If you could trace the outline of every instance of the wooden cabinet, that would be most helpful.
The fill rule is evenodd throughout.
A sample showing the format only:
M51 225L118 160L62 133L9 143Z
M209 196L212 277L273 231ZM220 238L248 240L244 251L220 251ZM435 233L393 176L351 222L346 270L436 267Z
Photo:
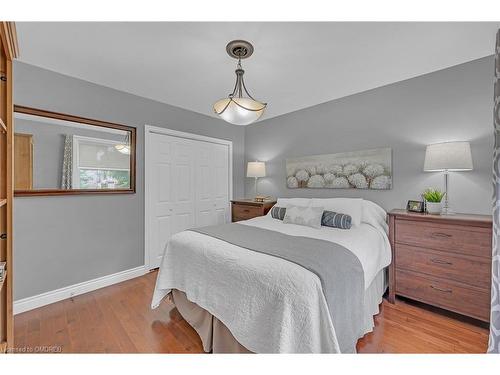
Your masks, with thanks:
M255 202L253 199L241 199L239 200L232 200L232 210L231 208L232 216L232 222L235 222L243 220L247 220L255 217L262 216L266 215L268 212L276 202L276 201Z
M13 304L12 283L13 279L12 242L13 231L12 224L13 180L13 109L12 92L13 86L12 61L17 55L17 43L14 23L9 22L0 22L0 262L6 262L6 275L0 285L0 352L4 352L13 346Z
M389 301L394 302L395 296L399 295L446 309L484 321L488 321L490 312L491 264L492 258L492 220L491 216L458 214L454 215L432 215L407 212L403 210L394 210L389 213L389 236L391 244L393 260L390 267Z
M30 134L14 133L14 190L29 190L33 189L33 136Z

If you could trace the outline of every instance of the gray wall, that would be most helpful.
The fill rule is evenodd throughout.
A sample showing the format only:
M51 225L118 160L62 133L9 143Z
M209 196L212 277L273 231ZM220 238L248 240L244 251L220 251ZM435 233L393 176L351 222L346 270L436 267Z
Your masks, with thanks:
M449 196L454 210L458 212L491 214L493 131L492 125L493 97L493 74L494 60L491 56L450 68L329 102L245 127L245 143L246 159L267 161L267 177L259 181L259 193L281 197L361 197L372 200L386 209L403 208L409 199L418 199L422 191L427 187L443 188L443 176L439 173L422 172L426 145L442 141L467 140L471 142L474 171L451 174ZM285 158L290 157L369 149L390 146L393 150L393 189L386 191L314 189L287 189L285 178ZM246 195L253 195L253 179L246 179Z
M33 146L33 187L36 189L56 189L61 187L62 179L62 167L63 163L65 135L77 135L102 139L107 139L120 141L124 141L125 135L115 134L100 130L90 130L96 127L88 126L88 129L79 128L15 118L15 133L31 134Z
M233 142L233 193L235 197L243 196L244 146L244 129L203 115L59 74L16 61L14 65L14 100L16 104L129 125L137 128L137 193L130 195L104 195L37 197L16 197L14 203L14 299L19 299L142 265L144 260L144 125L147 124L229 140Z
M456 211L490 214L492 154L492 88L493 56L448 69L329 102L242 128L224 123L212 118L17 62L15 66L14 99L17 104L115 122L137 127L137 195L16 198L14 212L15 300L142 265L144 256L144 188L143 125L147 124L232 140L234 148L234 196L253 195L253 180L244 178L244 160L267 160L268 176L259 182L259 192L276 196L332 197L336 196L361 197L375 201L387 209L403 207L408 199L418 199L420 191L429 186L442 187L442 175L422 172L425 144L451 140L471 140L475 171L455 173L451 176L450 198ZM285 183L285 158L297 156L368 149L378 147L393 147L393 189L389 191L307 189L289 190Z

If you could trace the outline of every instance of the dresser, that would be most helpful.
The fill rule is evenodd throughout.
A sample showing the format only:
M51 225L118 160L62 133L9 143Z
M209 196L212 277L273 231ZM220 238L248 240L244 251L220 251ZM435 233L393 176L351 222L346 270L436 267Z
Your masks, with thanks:
M394 210L389 213L389 235L392 251L392 262L389 269L389 302L394 303L396 294L402 296L488 322L490 313L491 264L492 258L492 216L462 214L448 215L432 215L421 213L411 213L404 210Z
M232 223L243 220L247 220L255 217L262 216L266 215L268 212L276 202L275 200L266 201L262 202L257 202L252 199L241 199L237 200L231 200Z

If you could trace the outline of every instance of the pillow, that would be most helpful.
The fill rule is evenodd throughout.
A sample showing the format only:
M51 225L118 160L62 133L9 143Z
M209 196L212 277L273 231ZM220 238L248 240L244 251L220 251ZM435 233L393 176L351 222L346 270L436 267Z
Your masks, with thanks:
M308 206L311 204L312 200L311 198L278 198L277 201L277 205L286 207L287 206L293 205L298 206Z
M316 207L322 207L328 211L339 212L351 216L351 222L353 226L359 226L362 220L363 206L363 198L327 198L323 199L317 198L313 198L312 201L311 206Z
M290 206L286 208L286 212L282 223L288 223L300 225L309 226L313 228L321 228L321 221L323 213L323 207L299 206Z
M350 229L352 220L351 216L344 214L331 211L324 211L322 215L321 225L331 227L342 229Z
M388 233L388 225L386 221L387 214L385 210L374 202L367 200L363 200L362 208L362 222L369 224L375 227L381 228L385 233Z
M278 198L276 203L275 206L282 207L286 208L292 205L301 206L310 206L312 199L310 198ZM266 214L271 217L271 211L270 211Z
M272 207L270 211L272 218L276 219L283 220L284 216L285 216L286 208L284 207L279 207L275 205L275 206Z

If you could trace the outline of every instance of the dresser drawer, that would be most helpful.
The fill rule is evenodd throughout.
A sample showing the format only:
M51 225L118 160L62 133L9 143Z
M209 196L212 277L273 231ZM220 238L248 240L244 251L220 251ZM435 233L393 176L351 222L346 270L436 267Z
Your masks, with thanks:
M419 273L396 269L396 292L397 294L411 298L443 308L447 309L485 321L489 321L490 303L490 293L486 290L472 287Z
M490 259L492 250L491 237L491 229L487 228L458 225L439 224L407 220L396 220L395 239L396 243L401 243L430 249L441 250L469 255L486 257Z
M260 216L264 213L262 208L257 206L245 205L233 204L232 209L232 211L233 221L240 220L247 220L256 217Z
M491 260L486 258L475 257L454 253L424 249L398 243L396 254L395 264L398 269L404 269L412 271L424 273L429 275L456 281L486 289L490 289Z

